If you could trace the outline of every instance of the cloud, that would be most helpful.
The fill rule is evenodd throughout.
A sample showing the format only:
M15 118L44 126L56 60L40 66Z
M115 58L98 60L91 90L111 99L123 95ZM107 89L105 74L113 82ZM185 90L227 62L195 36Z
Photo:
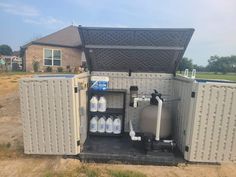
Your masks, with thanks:
M42 14L39 10L32 6L25 4L12 3L8 3L0 2L0 10L1 10L6 13L22 17L23 22L36 25L43 25L48 28L61 26L65 26L66 24L62 21L56 18L55 17L42 15Z
M32 17L39 16L39 11L35 8L31 6L23 4L19 4L15 3L16 4L10 3L6 3L0 2L0 9L5 12L13 15L25 16Z
M26 23L38 25L63 25L64 23L64 22L60 20L50 16L48 17L40 17L36 19L37 18L26 18L22 20Z

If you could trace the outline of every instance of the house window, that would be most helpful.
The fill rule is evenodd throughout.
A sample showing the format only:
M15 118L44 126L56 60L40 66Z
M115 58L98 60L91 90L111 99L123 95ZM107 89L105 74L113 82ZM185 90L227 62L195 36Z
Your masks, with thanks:
M44 49L44 65L49 66L61 66L61 50L53 49Z

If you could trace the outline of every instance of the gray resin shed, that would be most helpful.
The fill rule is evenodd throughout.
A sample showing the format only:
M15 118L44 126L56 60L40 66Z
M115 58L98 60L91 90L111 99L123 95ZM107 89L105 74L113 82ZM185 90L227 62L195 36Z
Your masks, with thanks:
M105 161L121 161L133 163L149 164L166 163L175 163L182 159L193 162L223 162L236 160L236 84L227 81L205 80L199 80L175 75L176 68L183 56L194 30L190 29L163 29L101 28L79 27L79 31L88 66L89 72L76 75L47 75L24 79L20 80L20 91L24 144L25 154L47 154L76 155L82 160ZM137 133L142 133L140 127L140 111L150 103L141 101L137 108L130 106L130 86L138 86L138 97L151 95L154 88L164 95L178 99L170 105L169 110L172 117L172 129L171 136L175 143L179 153L147 153L135 147L128 134L130 130L129 122L132 121L134 129ZM104 76L109 78L109 93L102 93L107 98L108 109L104 114L117 114L122 111L123 131L120 137L93 136L89 132L89 123L92 115L89 110L90 91L90 82L91 76ZM125 97L121 97L117 94L110 94L113 91L125 93ZM112 113L113 109L119 112Z

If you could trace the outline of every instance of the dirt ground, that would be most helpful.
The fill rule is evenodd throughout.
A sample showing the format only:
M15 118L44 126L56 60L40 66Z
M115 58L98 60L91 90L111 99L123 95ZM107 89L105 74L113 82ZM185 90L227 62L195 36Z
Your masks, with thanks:
M23 155L23 146L22 129L20 117L20 107L18 91L18 80L22 77L29 77L29 75L0 74L0 177L24 177L28 176L31 177L40 176L44 177L63 176L87 176L91 177L95 176L136 177L150 176L155 177L236 177L236 164L232 163L217 165L195 164L180 164L177 166L150 166L114 164L96 164L90 163L88 164L82 163L78 160L70 159L65 159L59 156L45 156Z

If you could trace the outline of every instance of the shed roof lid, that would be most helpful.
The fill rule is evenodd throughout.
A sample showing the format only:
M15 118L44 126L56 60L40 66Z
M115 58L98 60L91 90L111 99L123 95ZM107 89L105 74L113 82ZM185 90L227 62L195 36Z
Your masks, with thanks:
M152 72L175 73L178 64L182 58L188 44L195 29L185 28L115 28L84 27L79 27L80 34L85 53L86 58L88 65L90 71L106 71L129 72L127 71L136 72Z

